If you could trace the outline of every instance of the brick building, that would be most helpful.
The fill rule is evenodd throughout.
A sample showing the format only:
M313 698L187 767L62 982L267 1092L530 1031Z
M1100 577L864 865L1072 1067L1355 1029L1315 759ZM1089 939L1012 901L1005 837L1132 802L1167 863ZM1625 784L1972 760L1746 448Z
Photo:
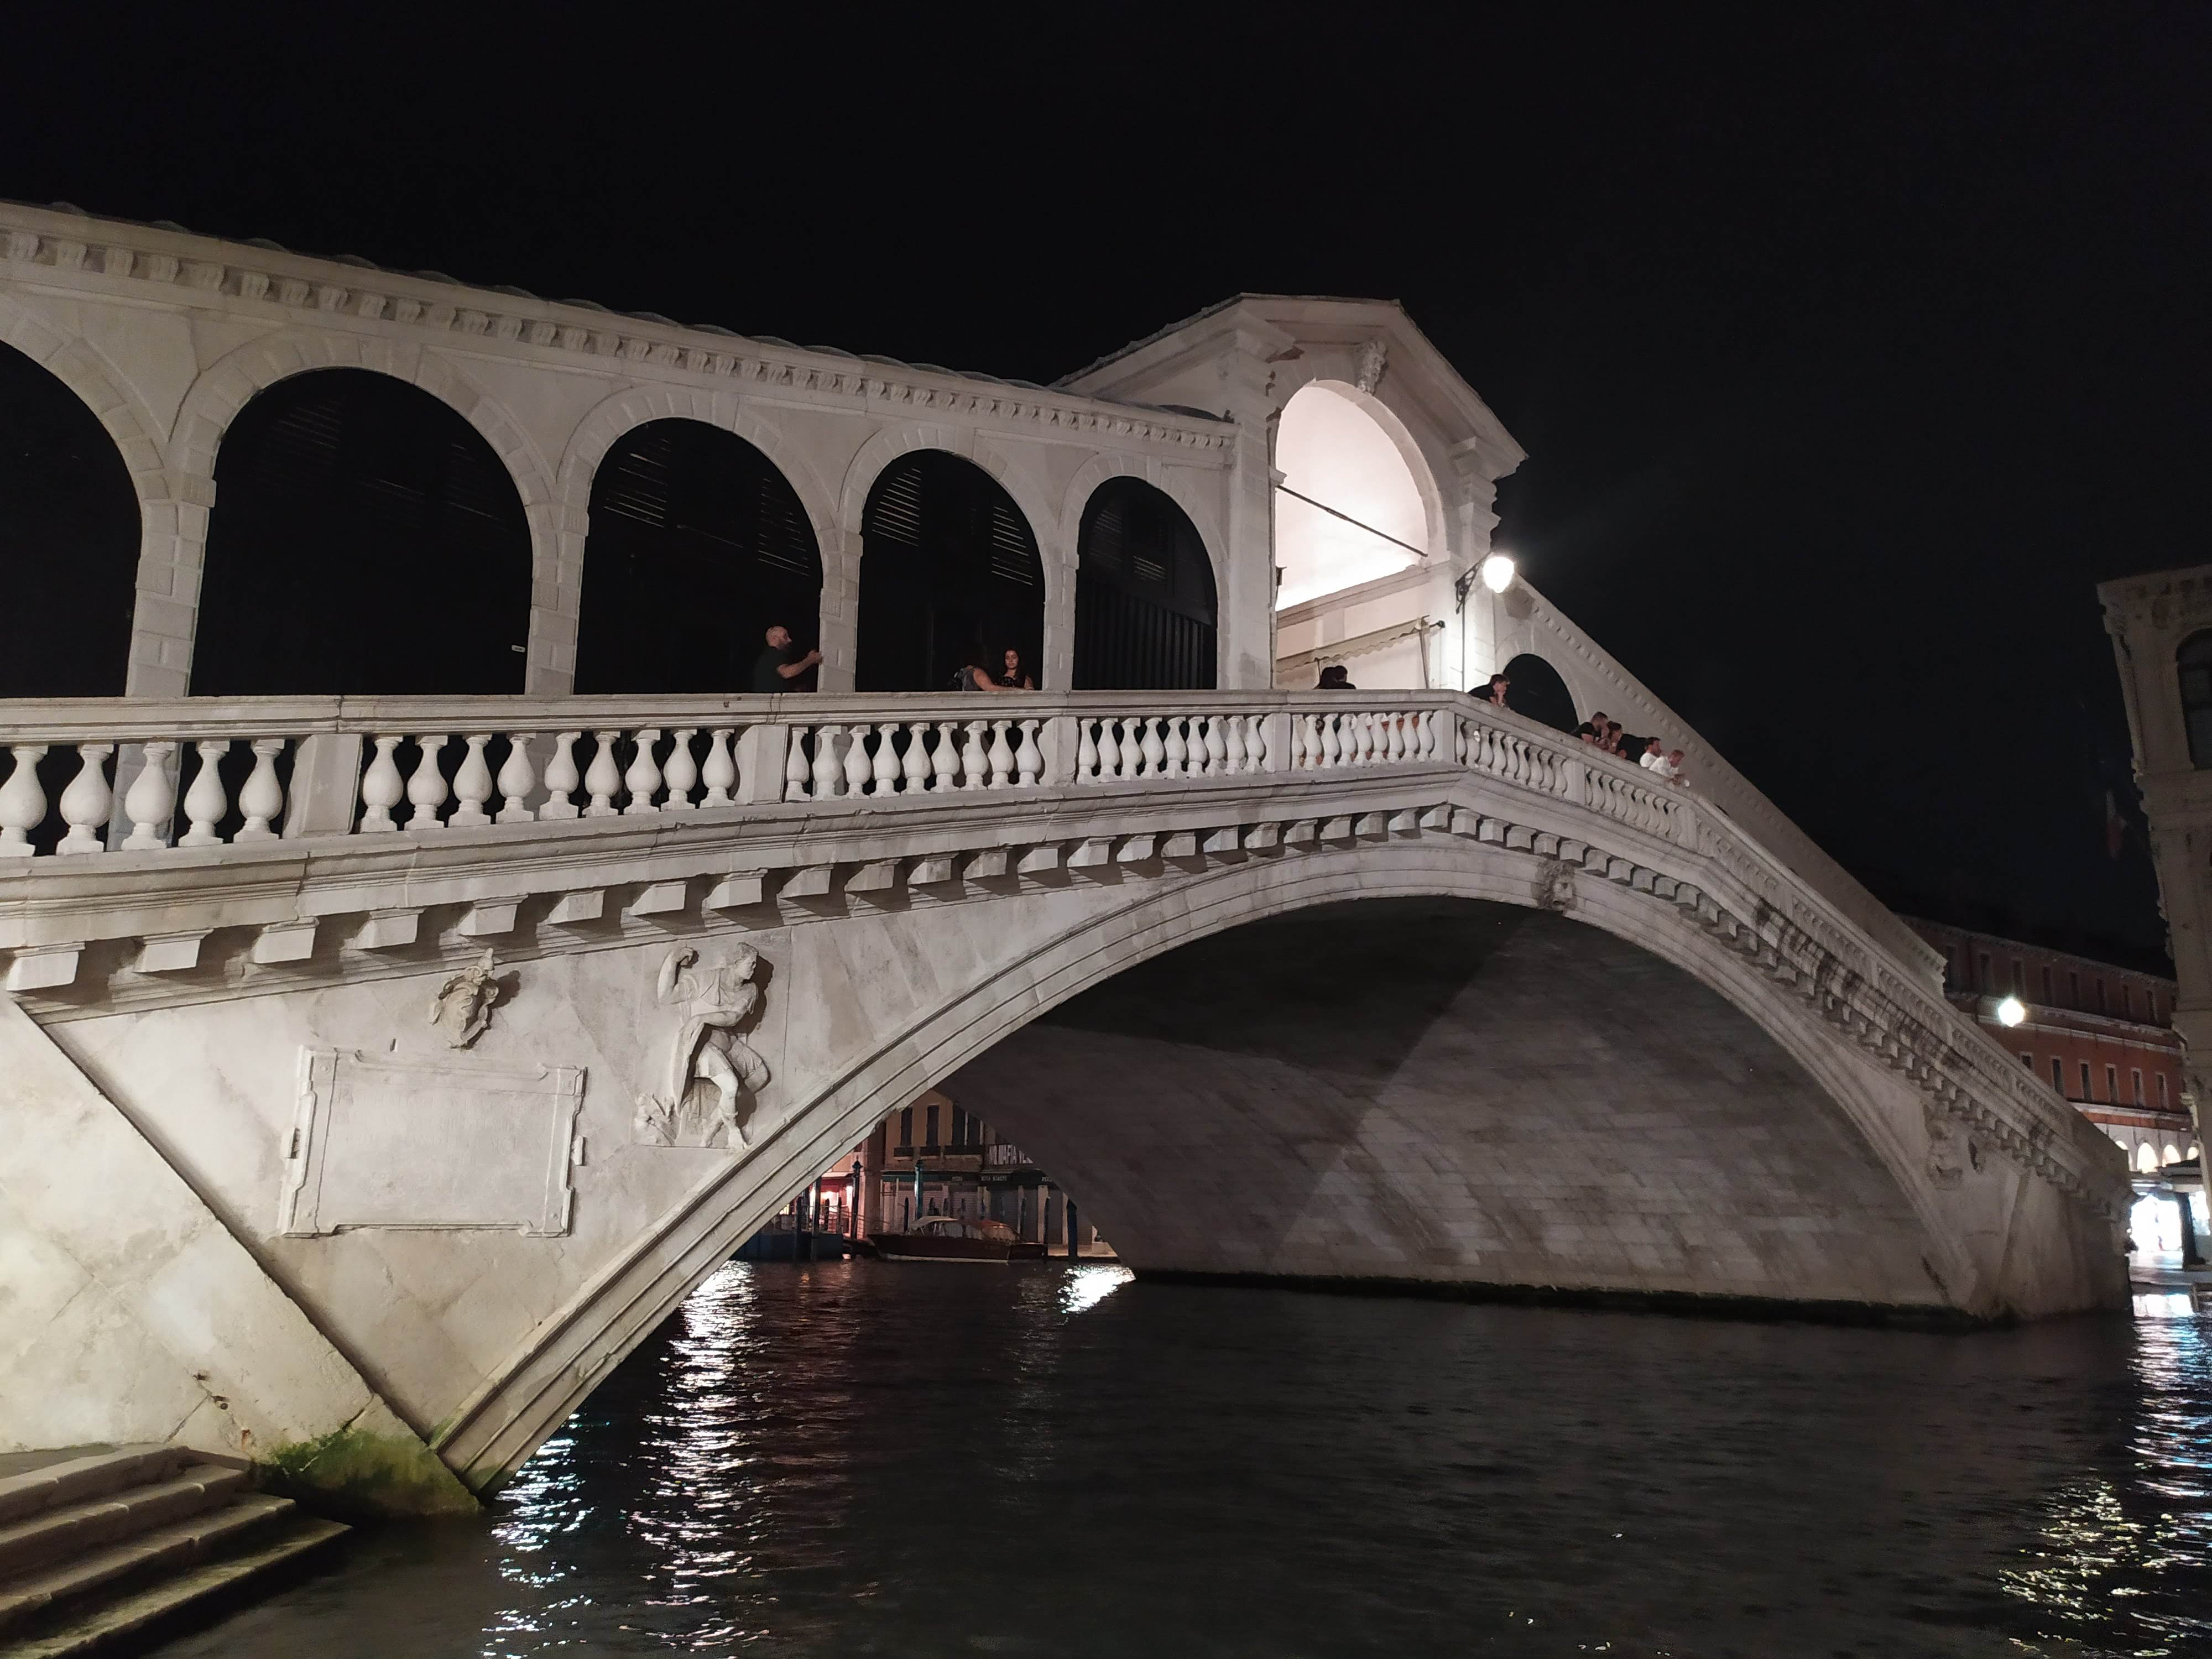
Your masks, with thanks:
M2147 1170L2195 1156L2197 1149L2189 1105L2184 1097L2183 1045L2172 1025L2177 987L2172 979L2015 940L1908 917L1907 925L1945 956L1948 998L2123 1146L2136 1170ZM2007 997L2017 998L2026 1012L2020 1024L2003 1024L1998 1012Z

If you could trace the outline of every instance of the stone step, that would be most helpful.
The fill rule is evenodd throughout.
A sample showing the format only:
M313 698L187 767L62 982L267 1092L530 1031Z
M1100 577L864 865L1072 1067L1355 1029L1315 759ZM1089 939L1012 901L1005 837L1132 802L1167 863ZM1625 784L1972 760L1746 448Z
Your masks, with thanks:
M0 1478L0 1527L11 1524L45 1509L80 1502L117 1492L127 1486L170 1479L193 1458L189 1451L175 1446L149 1443L128 1445L46 1463L23 1473Z
M349 1530L343 1524L296 1514L289 1522L271 1522L276 1535L247 1552L204 1563L91 1608L61 1628L11 1641L0 1637L0 1659L68 1659L110 1648L181 1614L196 1604L223 1596L339 1537Z
M295 1512L295 1504L288 1498L252 1495L236 1498L221 1508L163 1526L59 1565L0 1583L0 1632L7 1631L71 1601L124 1581L179 1571L222 1550L239 1547L256 1529Z
M46 1564L86 1553L222 1504L246 1486L246 1470L199 1462L169 1480L127 1486L110 1495L51 1506L11 1525L0 1526L0 1593L9 1578L24 1576Z

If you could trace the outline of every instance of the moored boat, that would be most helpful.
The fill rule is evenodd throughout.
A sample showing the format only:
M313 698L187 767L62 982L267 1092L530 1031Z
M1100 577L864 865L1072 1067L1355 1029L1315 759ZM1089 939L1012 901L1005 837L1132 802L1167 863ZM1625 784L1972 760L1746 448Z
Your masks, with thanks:
M870 1235L868 1242L883 1259L893 1261L939 1261L1008 1262L1019 1243L1012 1229L1001 1222L951 1216L932 1216L917 1218L907 1231Z

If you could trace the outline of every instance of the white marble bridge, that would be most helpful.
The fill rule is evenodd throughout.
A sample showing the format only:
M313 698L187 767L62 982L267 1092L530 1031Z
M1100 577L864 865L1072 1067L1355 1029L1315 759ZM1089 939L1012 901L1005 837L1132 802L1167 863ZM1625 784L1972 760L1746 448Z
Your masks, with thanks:
M0 476L0 552L22 603L0 620L0 1450L155 1440L252 1459L332 1501L398 1512L462 1506L507 1476L735 1246L893 1111L940 1085L1038 1158L1139 1271L1979 1322L2119 1306L2126 1176L2117 1149L1943 1000L1935 957L1681 720L1519 577L1479 584L1512 438L1395 305L1244 295L1046 389L76 215L0 204L0 425L41 465ZM1692 753L1691 787L1672 787L1558 730L1599 709ZM821 647L820 691L732 696L770 620ZM1043 691L931 693L984 640L1018 649ZM1496 668L1516 677L1523 713L1464 696ZM1281 690L1340 662L1378 691Z

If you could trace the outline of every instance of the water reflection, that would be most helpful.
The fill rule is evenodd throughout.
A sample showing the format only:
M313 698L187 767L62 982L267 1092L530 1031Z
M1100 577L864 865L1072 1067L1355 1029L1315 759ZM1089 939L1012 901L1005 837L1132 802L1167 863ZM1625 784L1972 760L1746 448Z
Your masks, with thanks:
M782 1656L1419 1654L1763 1655L2212 1654L2212 1347L2203 1316L2059 1325L1970 1336L1763 1326L1137 1285L1119 1265L1049 1263L988 1271L872 1263L734 1266L712 1279L521 1472L482 1528L401 1528L362 1537L337 1570L164 1651L178 1655L538 1658L574 1650Z
M1131 1271L1118 1264L1095 1264L1071 1267L1062 1282L1060 1302L1062 1311L1071 1314L1083 1313L1135 1278Z

